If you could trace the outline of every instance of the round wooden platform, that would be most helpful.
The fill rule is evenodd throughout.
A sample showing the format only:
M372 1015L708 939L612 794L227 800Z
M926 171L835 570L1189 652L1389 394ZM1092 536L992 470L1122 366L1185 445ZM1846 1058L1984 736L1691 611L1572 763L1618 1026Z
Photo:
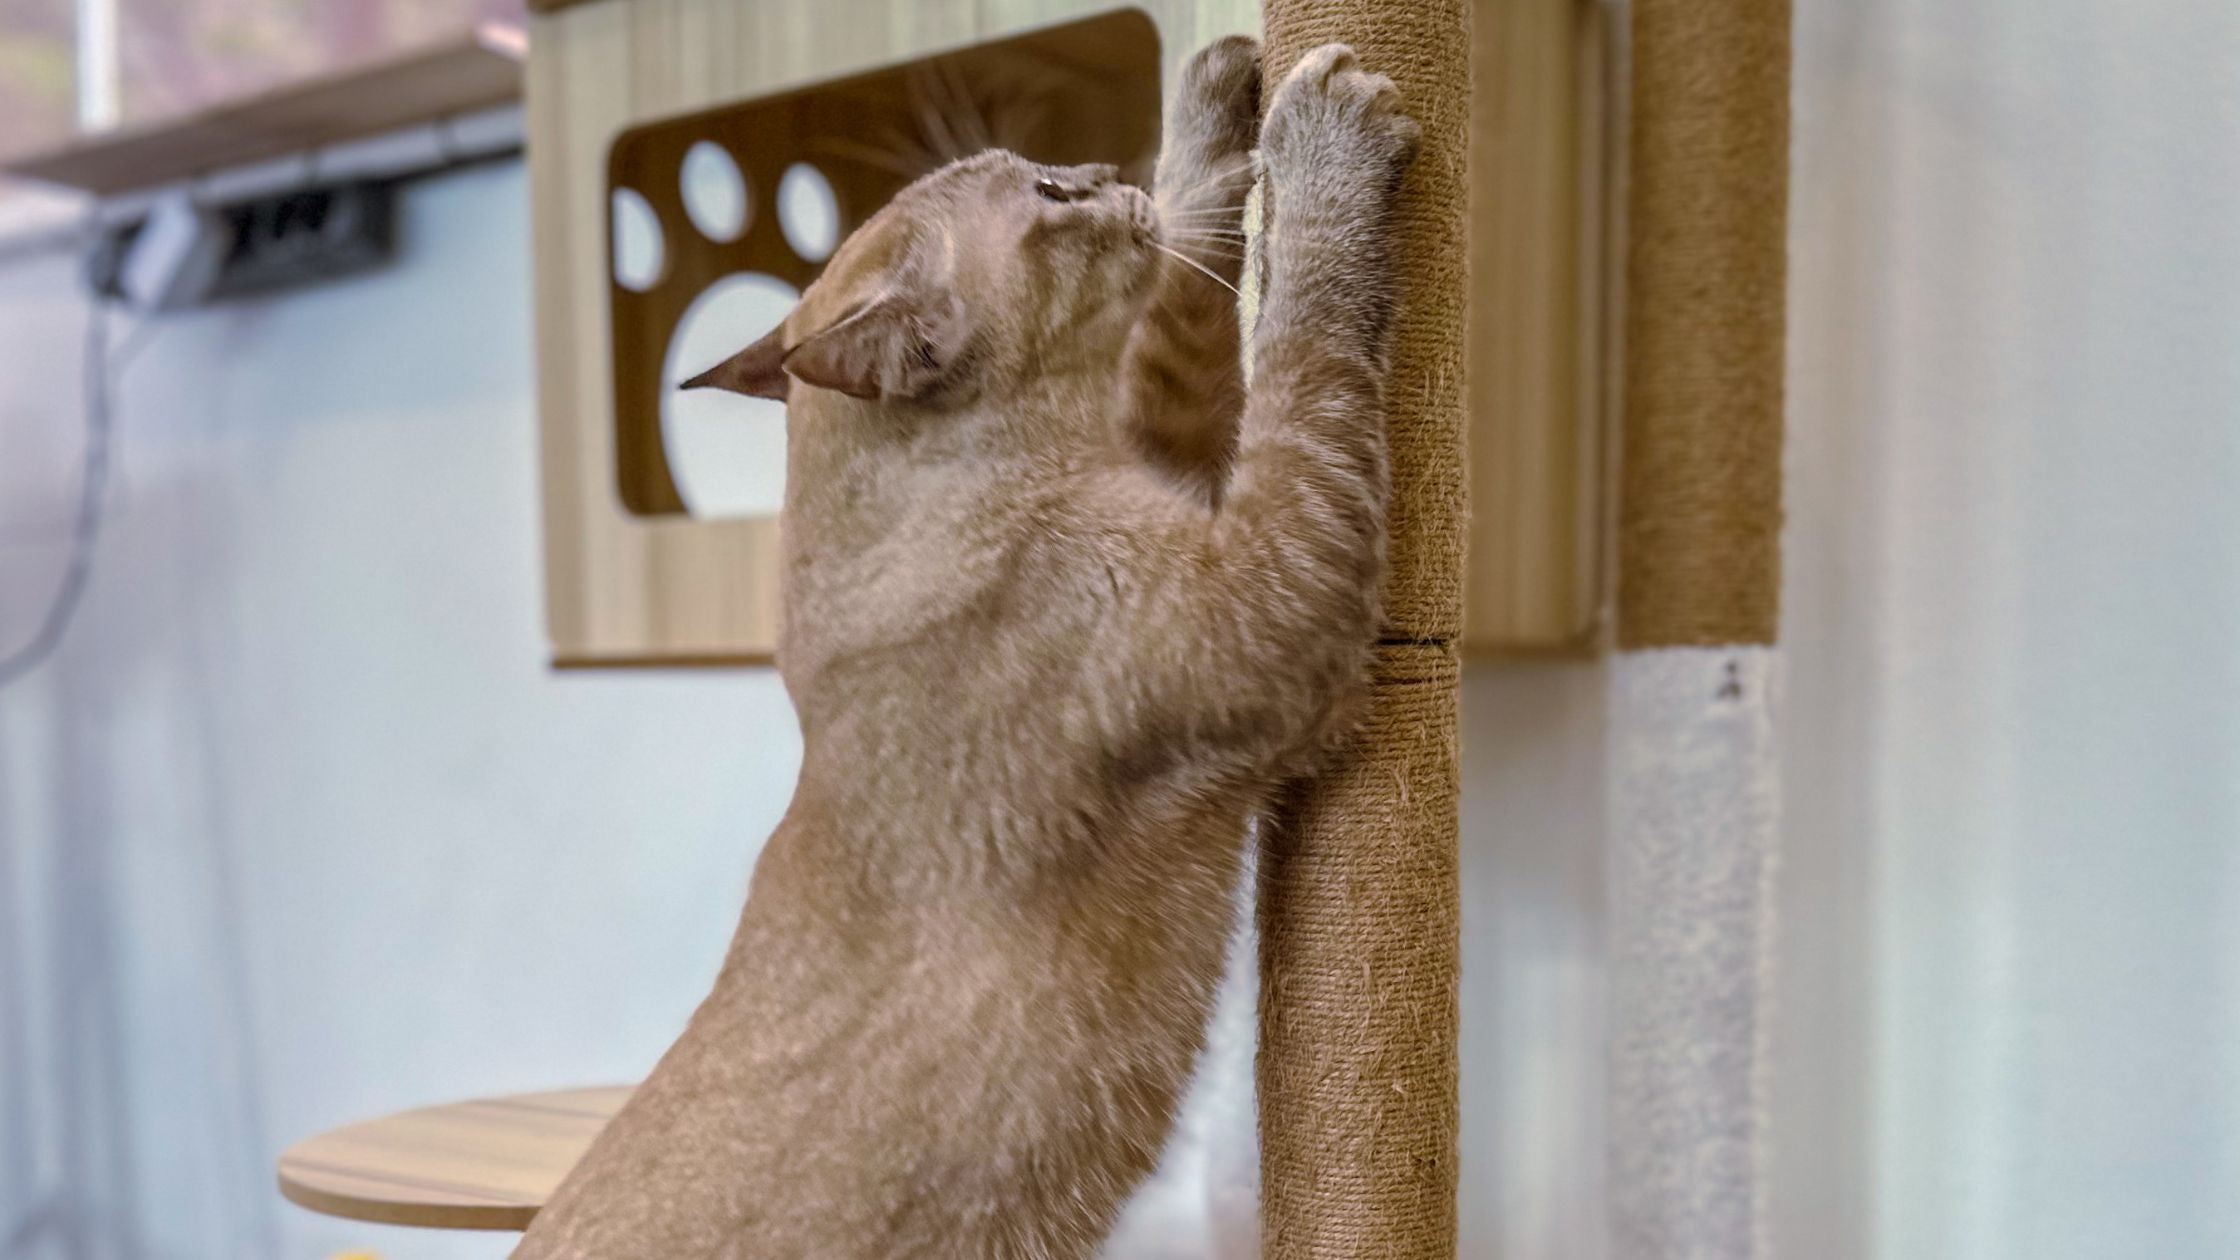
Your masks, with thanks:
M479 1100L420 1109L346 1126L299 1142L283 1153L278 1166L280 1191L292 1202L320 1213L377 1223L458 1229L523 1230L631 1092L631 1086L610 1086Z

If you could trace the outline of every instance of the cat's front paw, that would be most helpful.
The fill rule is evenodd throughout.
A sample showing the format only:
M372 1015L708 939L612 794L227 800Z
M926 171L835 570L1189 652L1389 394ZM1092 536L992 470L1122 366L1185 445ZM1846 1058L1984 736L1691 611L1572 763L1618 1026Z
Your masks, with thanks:
M1184 69L1177 99L1178 120L1188 133L1187 139L1215 158L1248 153L1257 143L1261 98L1261 49L1258 41L1248 36L1234 35L1213 42L1194 56Z
M1419 126L1402 111L1401 96L1389 77L1363 70L1350 46L1330 43L1306 53L1278 87L1262 131L1261 144L1271 181L1279 185L1301 183L1335 190L1368 188L1389 194L1416 155Z
M1194 56L1185 68L1176 95L1155 185L1164 213L1197 213L1213 220L1200 226L1218 230L1240 210L1256 174L1251 158L1258 141L1261 92L1260 45L1247 36L1230 36L1212 43Z

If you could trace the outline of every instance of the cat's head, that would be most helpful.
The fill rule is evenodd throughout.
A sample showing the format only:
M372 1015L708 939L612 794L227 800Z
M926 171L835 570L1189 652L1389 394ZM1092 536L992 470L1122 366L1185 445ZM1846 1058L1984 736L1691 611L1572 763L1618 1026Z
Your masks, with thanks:
M845 242L787 320L763 339L688 383L783 400L797 383L883 401L964 398L1016 388L1040 375L1116 358L1157 272L1157 218L1148 194L1120 182L1111 166L1045 167L1003 151L988 151L946 166L909 186Z

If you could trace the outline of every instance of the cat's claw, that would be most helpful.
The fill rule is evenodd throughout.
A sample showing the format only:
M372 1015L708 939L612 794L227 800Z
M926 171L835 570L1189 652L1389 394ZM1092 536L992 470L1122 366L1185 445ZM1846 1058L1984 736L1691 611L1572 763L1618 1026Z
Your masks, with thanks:
M1234 35L1215 42L1194 56L1183 71L1154 183L1162 213L1205 232L1234 232L1239 225L1242 206L1256 172L1251 158L1258 140L1261 78L1258 41Z
M1221 157L1251 151L1258 138L1261 96L1261 49L1258 41L1249 36L1233 35L1213 42L1196 54L1185 67L1178 94L1178 106L1192 117L1196 134L1187 138L1202 148L1208 157Z
M1402 111L1401 95L1389 77L1362 69L1351 47L1336 43L1321 46L1304 55L1278 87L1262 132L1262 148L1271 167L1339 179L1370 178L1375 185L1390 186L1414 159L1419 139L1418 125Z

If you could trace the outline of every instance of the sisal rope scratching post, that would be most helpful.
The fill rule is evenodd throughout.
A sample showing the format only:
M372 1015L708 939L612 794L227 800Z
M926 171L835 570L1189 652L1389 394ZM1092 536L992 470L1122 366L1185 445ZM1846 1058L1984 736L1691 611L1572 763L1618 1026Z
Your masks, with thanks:
M1267 82L1276 83L1302 53L1328 42L1351 43L1368 68L1392 76L1422 128L1421 152L1404 185L1400 204L1402 281L1388 411L1393 487L1385 637L1378 647L1368 719L1350 751L1319 780L1296 787L1268 827L1259 888L1261 1006L1257 1077L1261 1129L1263 1254L1270 1257L1452 1257L1455 1247L1459 929L1457 699L1465 497L1461 376L1465 293L1464 162L1469 83L1467 0L1268 0L1265 9Z
M1619 1260L1750 1260L1767 1256L1764 1095L1778 805L1774 734L1778 618L1790 27L1789 0L1634 0L1626 378L1617 661L1613 667L1610 866L1612 923L1611 1184L1613 1255Z

